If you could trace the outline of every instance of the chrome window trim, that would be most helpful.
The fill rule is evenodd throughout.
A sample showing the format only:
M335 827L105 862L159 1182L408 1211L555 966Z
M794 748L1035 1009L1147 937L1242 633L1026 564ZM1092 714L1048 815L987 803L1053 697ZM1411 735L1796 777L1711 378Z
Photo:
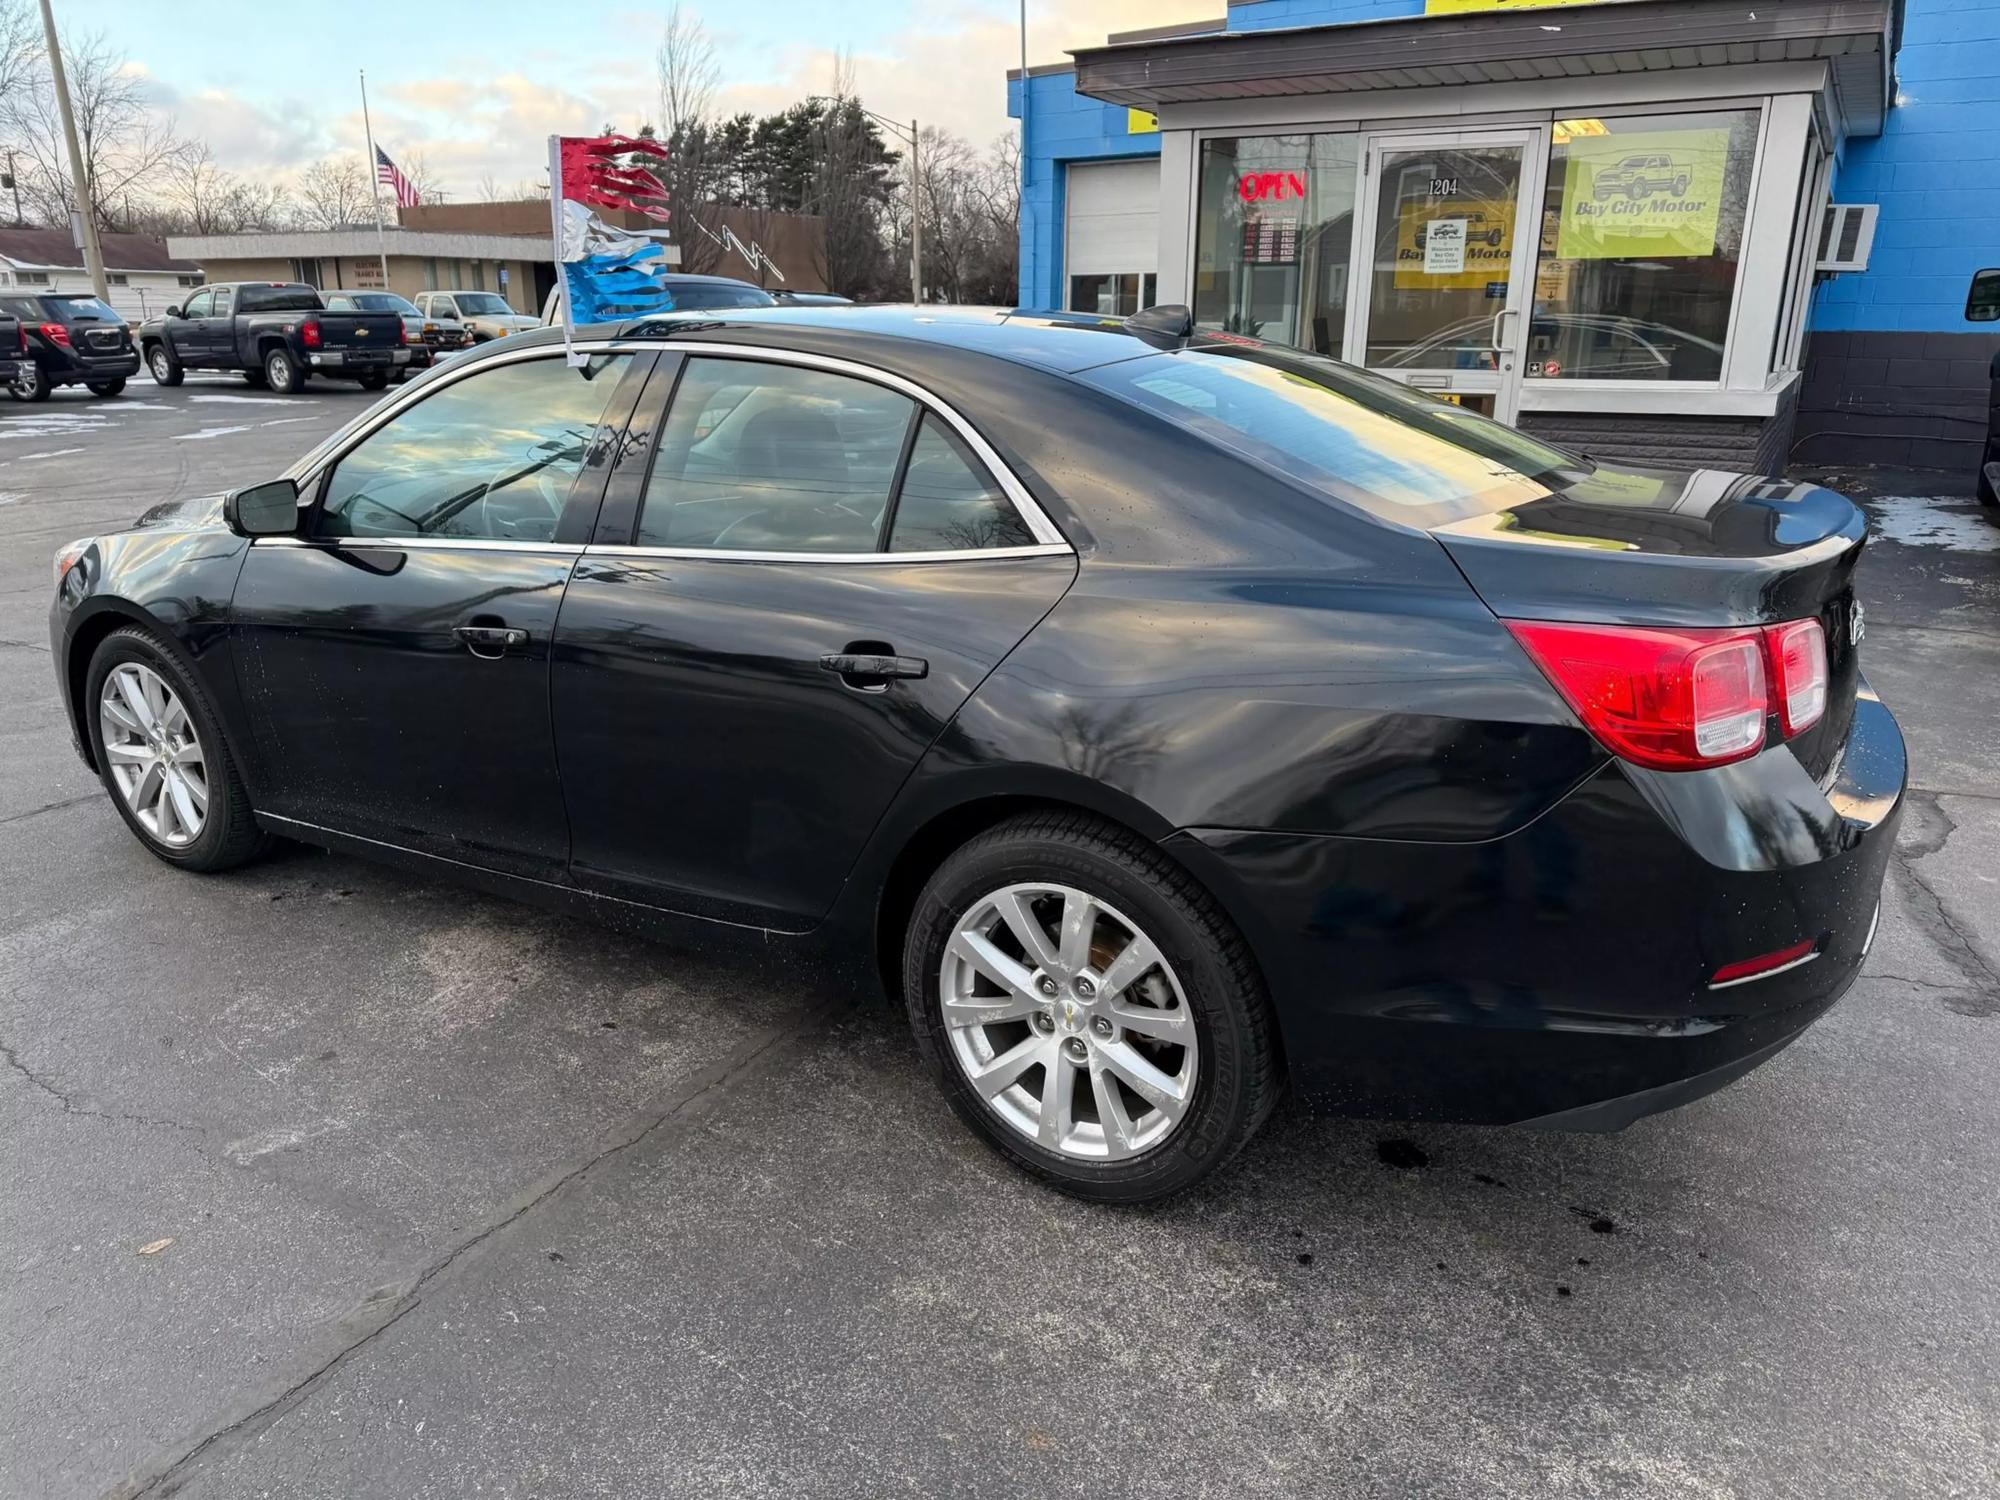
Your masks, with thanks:
M804 351L649 337L582 342L573 347L587 354L666 352L796 365L869 381L902 393L947 422L993 476L1037 539L1033 551L1074 552L1071 545L987 441L950 405L907 378L854 361ZM497 366L537 359L561 359L565 353L560 345L540 345L483 358L407 388L366 415L361 426L332 435L284 473L298 484L304 509L310 506L325 470L407 408L445 386ZM1001 548L939 554L897 553L726 552L720 549L612 548L605 546L590 551L622 550L643 555L728 557L733 560L831 561L846 562L875 559L1024 555L1029 549Z
M500 551L551 554L575 558L585 551L582 545L491 539L384 535L377 537L352 537L303 538L291 536L264 536L251 539L251 546L264 546L344 550L377 550Z
M1008 547L895 552L891 551L848 552L792 551L767 551L689 547L659 547L636 545L593 544L583 549L585 557L620 557L737 562L766 562L812 564L884 564L948 562L1047 556L1073 556L1073 549L1066 543L1039 543Z

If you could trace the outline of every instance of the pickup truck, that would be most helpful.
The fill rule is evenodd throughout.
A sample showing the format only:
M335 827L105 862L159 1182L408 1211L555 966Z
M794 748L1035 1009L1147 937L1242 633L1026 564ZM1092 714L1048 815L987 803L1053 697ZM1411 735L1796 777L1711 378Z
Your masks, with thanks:
M314 376L356 380L365 390L378 390L411 361L402 318L393 312L328 311L316 289L303 283L246 282L206 285L193 292L185 304L143 324L139 335L143 356L155 382L165 386L179 386L187 369L216 369L242 371L252 383L282 394L296 393Z

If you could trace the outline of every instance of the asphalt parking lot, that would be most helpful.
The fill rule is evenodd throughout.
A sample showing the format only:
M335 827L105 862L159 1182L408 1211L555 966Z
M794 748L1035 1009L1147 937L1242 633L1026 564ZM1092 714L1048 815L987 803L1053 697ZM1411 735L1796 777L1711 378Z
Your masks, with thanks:
M1093 1210L1030 1186L962 1130L922 1076L898 1015L799 975L731 968L345 858L294 848L229 877L178 876L142 852L69 747L49 671L47 558L61 541L123 523L148 504L265 478L373 399L342 385L289 399L200 376L182 388L0 407L0 967L0 1381L0 1495L29 1497L882 1495L1983 1496L2000 1492L2000 528L1938 476L1872 475L1866 670L1910 738L1914 787L1868 973L1828 1017L1772 1063L1721 1094L1608 1137L1280 1117L1233 1171L1161 1210Z

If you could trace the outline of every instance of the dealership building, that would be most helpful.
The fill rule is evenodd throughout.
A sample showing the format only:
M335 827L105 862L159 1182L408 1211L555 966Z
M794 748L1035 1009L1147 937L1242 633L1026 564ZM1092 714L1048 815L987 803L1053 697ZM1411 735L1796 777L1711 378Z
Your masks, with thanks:
M1986 423L1989 360L2000 350L2000 324L1966 320L1972 274L2000 260L2000 0L1230 0L1223 20L1116 35L1062 63L1009 73L1010 112L1022 121L1025 163L1021 302L1120 315L1157 302L1189 304L1201 326L1286 342L1340 357L1601 456L1770 471L1792 462L1975 466Z

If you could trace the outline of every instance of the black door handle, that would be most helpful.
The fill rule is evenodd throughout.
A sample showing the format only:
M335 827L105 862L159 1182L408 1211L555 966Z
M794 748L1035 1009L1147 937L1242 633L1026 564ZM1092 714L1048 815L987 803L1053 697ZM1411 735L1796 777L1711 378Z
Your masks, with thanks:
M487 659L497 659L509 649L526 645L529 633L522 629L491 625L461 625L454 628L453 634L468 647L474 655Z
M818 662L822 669L837 674L852 687L881 689L892 679L922 679L928 676L928 663L925 659L886 653L850 652L822 654Z

